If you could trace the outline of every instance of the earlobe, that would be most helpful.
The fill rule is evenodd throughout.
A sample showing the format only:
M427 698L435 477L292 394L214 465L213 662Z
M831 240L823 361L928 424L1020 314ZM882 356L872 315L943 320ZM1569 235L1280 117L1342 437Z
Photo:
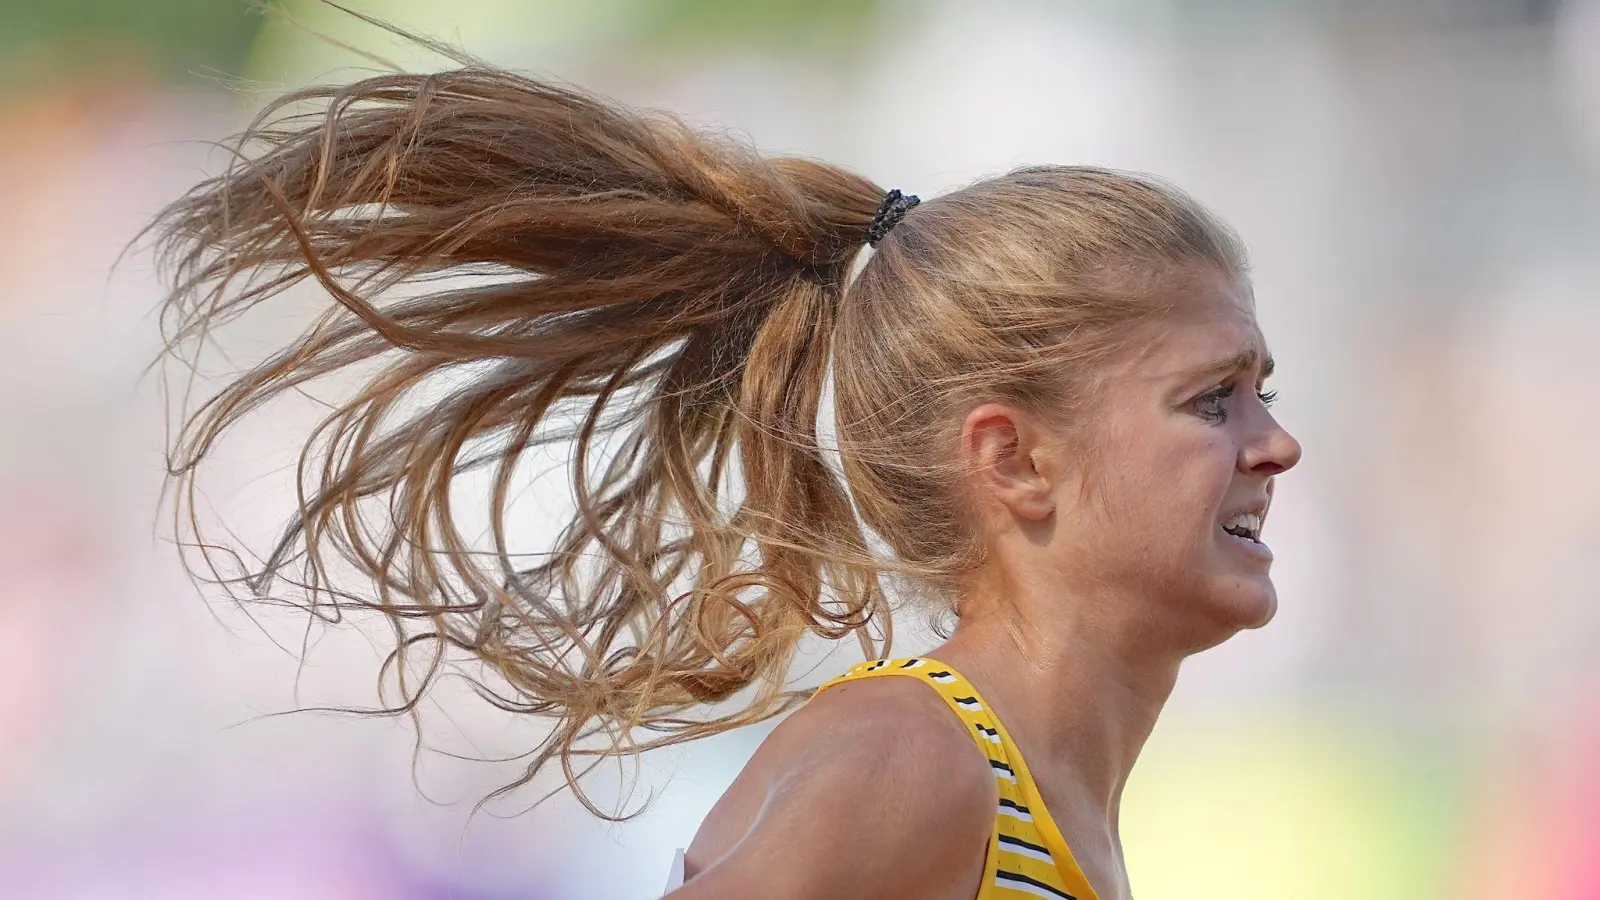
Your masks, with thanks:
M1010 488L1012 496L1008 505L1015 515L1034 521L1043 521L1053 514L1055 505L1049 477L1038 461L1038 450L1016 454L1017 465Z

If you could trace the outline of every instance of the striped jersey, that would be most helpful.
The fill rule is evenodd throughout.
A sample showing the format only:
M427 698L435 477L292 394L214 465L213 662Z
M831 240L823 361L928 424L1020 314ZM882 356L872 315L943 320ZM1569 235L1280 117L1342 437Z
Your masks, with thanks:
M1059 900L1098 900L1042 801L1035 784L1019 752L1003 726L972 685L951 668L929 658L914 658L865 662L819 688L819 692L837 684L883 676L912 676L930 685L967 727L968 734L988 760L997 781L999 801L988 849L983 880L976 900L1014 900L1025 896Z

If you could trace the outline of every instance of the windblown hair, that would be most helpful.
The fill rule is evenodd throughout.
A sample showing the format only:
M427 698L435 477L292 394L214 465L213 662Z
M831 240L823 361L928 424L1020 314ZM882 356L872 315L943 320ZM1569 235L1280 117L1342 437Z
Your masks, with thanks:
M1070 419L1102 356L1161 310L1151 281L1175 266L1208 265L1243 274L1237 239L1182 194L1151 179L1082 167L1026 168L923 203L880 243L852 285L850 276L884 191L867 179L816 160L764 157L738 141L466 59L461 69L425 76L395 74L297 92L272 103L236 140L232 165L167 208L152 226L172 288L162 315L172 354L293 285L313 278L335 302L302 336L187 413L169 455L180 539L191 534L217 581L261 601L281 579L305 589L317 615L374 610L391 622L397 643L379 676L396 678L403 700L379 712L408 715L451 664L479 660L478 693L504 709L548 720L549 738L529 753L519 787L555 761L585 804L577 761L622 757L766 719L793 705L786 681L797 644L807 634L877 646L869 626L888 638L884 575L950 593L983 557L955 453L963 408L995 398ZM196 471L225 431L265 403L321 377L368 365L375 374L308 436L298 469L300 505L274 549L242 575L223 574L196 516ZM519 462L532 447L569 446L576 515L534 566L513 550L505 519ZM451 511L457 475L490 471L490 547L470 540ZM818 422L831 378L843 479L819 442ZM401 416L424 386L465 366L472 378ZM395 290L469 272L496 278L397 297ZM358 583L336 584L338 566Z

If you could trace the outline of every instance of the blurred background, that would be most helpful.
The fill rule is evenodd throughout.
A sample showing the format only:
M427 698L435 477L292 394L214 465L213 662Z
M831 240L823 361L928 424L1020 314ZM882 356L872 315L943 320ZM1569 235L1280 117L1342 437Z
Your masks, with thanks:
M1600 0L986 0L348 0L356 7L494 60L748 134L765 149L823 157L925 198L1026 162L1093 163L1154 172L1181 183L1240 229L1253 250L1261 315L1279 363L1280 417L1308 448L1304 464L1282 482L1272 520L1282 610L1274 624L1192 661L1134 776L1123 816L1129 867L1140 900L1227 898L1600 898L1600 309ZM654 795L649 812L626 825L598 823L562 797L530 810L538 789L473 814L473 803L518 769L450 756L507 757L529 746L530 732L447 685L430 707L421 755L405 722L283 712L310 705L374 705L378 644L358 631L310 632L291 614L248 617L187 581L158 517L167 408L145 366L157 355L159 286L148 252L117 255L158 207L227 160L212 146L279 90L371 74L373 53L414 71L448 66L313 0L283 0L272 17L235 0L0 0L0 592L0 896L8 898L648 898L658 896L670 859L766 731L755 728L654 757L595 789L627 809ZM244 537L266 538L288 515L293 457L318 410L279 403L232 436L204 484L207 506ZM219 337L229 353L256 357L298 333L321 301L295 295ZM816 685L852 662L847 651L810 647L796 681ZM896 651L914 653L931 639L913 615Z

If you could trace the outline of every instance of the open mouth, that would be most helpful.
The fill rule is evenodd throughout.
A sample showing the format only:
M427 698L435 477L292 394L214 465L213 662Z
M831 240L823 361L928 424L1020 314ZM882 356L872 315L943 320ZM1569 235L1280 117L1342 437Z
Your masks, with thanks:
M1265 515L1261 511L1242 513L1231 518L1222 524L1223 530L1230 535L1256 543L1260 543L1260 537Z

